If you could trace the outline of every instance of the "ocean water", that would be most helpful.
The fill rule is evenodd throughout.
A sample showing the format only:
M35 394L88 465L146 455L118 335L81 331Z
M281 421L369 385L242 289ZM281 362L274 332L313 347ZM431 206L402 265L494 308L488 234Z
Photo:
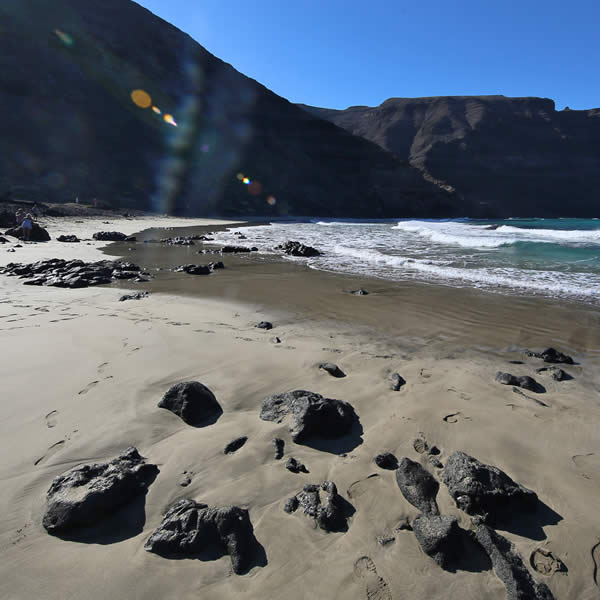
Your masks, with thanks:
M275 246L287 240L297 240L320 249L324 256L301 260L316 269L368 276L397 281L416 280L461 287L476 287L500 293L534 295L573 299L597 304L600 300L600 219L512 219L492 221L462 219L456 220L402 220L371 222L315 220L307 222L274 222L270 225L239 229L248 239L240 243L257 246L262 253L273 253ZM235 230L218 234L219 242L236 242Z

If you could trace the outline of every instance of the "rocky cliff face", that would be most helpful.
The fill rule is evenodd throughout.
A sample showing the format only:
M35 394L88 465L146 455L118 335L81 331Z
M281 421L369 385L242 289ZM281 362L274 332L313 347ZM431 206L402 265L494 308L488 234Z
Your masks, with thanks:
M289 103L210 54L188 36L130 0L4 0L0 5L0 108L2 112L0 143L0 194L40 201L97 201L117 207L149 209L178 214L369 216L447 216L470 212L457 203L457 196L424 179L420 170L369 141L348 132Z
M439 97L408 99L391 98L377 107L355 106L342 111L302 106L307 110L375 143L422 171L426 178L456 192L465 208L464 214L471 216L597 216L600 184L600 109L580 111L556 111L553 100L538 98L509 98L503 96Z

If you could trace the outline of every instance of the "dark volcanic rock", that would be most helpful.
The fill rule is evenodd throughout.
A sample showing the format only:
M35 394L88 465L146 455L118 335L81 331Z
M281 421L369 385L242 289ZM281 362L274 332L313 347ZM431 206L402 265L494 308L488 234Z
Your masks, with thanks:
M215 261L217 262L212 262L208 263L208 265L211 270L211 271L223 269L226 267L222 261Z
M359 296L364 296L369 295L369 294L368 290L361 288L360 288L356 290L348 290L348 293L352 295Z
M93 233L93 239L99 241L125 241L127 237L124 233L112 231L113 232L104 231L100 232Z
M223 253L248 253L252 251L249 247L230 245L226 245L221 248L220 252Z
M192 246L195 245L194 240L188 237L171 237L167 238L161 238L160 242L167 245Z
M148 297L149 293L147 292L136 292L138 293L131 294L127 294L120 297L119 300L121 302L129 300L139 300Z
M475 531L476 539L488 555L492 563L493 568L497 576L505 584L508 600L553 600L553 595L545 584L535 582L520 556L511 542L486 525L480 524Z
M434 515L439 515L439 510L436 502L436 498L439 488L439 484L430 473L425 470L420 464L405 457L400 461L396 474L396 480L399 487L406 500L422 512Z
M258 328L269 330L273 328L272 322L262 321L255 326Z
M573 358L560 352L553 348L549 348L539 353L531 352L527 351L527 355L541 359L548 363L553 363L574 364Z
M119 261L101 261L93 263L86 263L80 260L49 259L28 264L11 263L0 269L0 273L18 276L25 280L24 285L41 285L68 288L78 288L109 283L114 279L132 278L136 277L140 268L132 263L123 263Z
M567 373L561 368L552 366L553 367L543 367L536 369L536 373L541 374L546 374L551 376L553 380L558 381L564 381L573 379L573 377Z
M237 575L246 572L251 563L253 548L257 544L247 510L234 506L211 508L207 505L188 499L181 499L169 508L160 525L147 540L144 546L145 550L167 557L196 556L205 551L219 552L230 555L233 570Z
M169 410L180 417L185 422L191 425L198 426L218 417L223 412L213 393L205 386L198 382L193 381L191 382L184 382L173 385L164 395L158 406Z
M318 368L324 370L334 377L341 378L345 377L345 373L334 363L321 363Z
M510 517L511 513L530 512L535 510L538 502L537 495L532 491L515 482L511 478L498 468L484 464L463 452L456 451L448 459L442 475L442 480L446 485L450 494L459 508L471 515L481 515L492 524L505 518Z
M290 457L286 463L285 468L293 473L298 473L302 472L307 473L309 472L303 463L299 462L296 458Z
M282 458L284 454L284 450L285 444L284 440L280 438L274 438L272 441L275 451L275 459L278 460Z
M535 381L532 377L526 376L515 376L511 374L498 371L494 379L501 384L515 386L535 392L539 392L544 390L539 383Z
M1 236L0 237L0 243L5 244L3 243L8 243L8 240L5 238Z
M393 373L390 377L391 385L391 389L394 391L398 391L400 390L402 386L406 384L406 382L403 377L399 374L397 373Z
M51 237L47 230L43 228L38 224L34 222L33 227L30 234L30 241L42 242L49 241ZM23 240L24 238L23 230L21 226L20 226L5 230L5 235L18 238L18 239Z
M209 275L212 271L209 265L202 265L188 264L186 265L182 265L176 268L174 272L184 272L189 274L198 275Z
M247 436L243 436L233 440L226 445L224 449L224 454L230 454L235 452L245 445L247 440Z
M413 522L412 526L416 537L423 551L429 556L439 565L443 568L447 568L456 559L457 555L462 549L462 541L461 532L456 517L450 516L444 516L436 514L420 514Z
M393 454L389 452L385 452L375 456L374 461L380 468L384 469L393 470L397 469L398 465L397 458Z
M300 257L307 257L320 256L321 252L315 248L305 245L297 241L288 241L276 247L276 249L281 250L288 255Z
M62 235L55 238L60 242L68 242L73 243L80 242L80 239L75 235Z
M301 507L304 514L314 519L321 529L332 532L346 531L348 527L347 520L353 511L352 506L337 492L337 488L333 482L325 481L320 486L316 484L306 484L302 491L287 500L284 506L284 511L290 513ZM327 498L323 498L325 492Z
M353 408L349 403L334 399L329 399L313 392L301 390L297 390L271 396L263 400L260 416L263 420L281 423L287 415L291 415L291 424L289 429L295 442L301 443L311 438L336 438L350 433L358 418Z
M135 448L130 447L116 458L107 463L97 463L78 466L55 478L47 492L47 505L42 524L49 533L60 533L76 527L92 525L112 513L121 506L128 503L138 495L146 491L158 472L156 465L146 463Z

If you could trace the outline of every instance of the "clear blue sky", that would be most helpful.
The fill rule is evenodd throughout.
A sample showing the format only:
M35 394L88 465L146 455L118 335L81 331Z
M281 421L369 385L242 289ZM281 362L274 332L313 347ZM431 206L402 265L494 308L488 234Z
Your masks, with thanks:
M377 105L389 97L498 94L509 96L537 96L554 98L558 110L567 105L574 109L600 107L600 0L377 0L140 0L140 4L189 34L209 51L290 101L332 108L345 108L352 105Z

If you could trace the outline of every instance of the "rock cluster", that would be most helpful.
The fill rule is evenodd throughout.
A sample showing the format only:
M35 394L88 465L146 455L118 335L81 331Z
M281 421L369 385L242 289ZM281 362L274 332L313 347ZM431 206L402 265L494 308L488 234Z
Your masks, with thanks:
M285 468L291 472L296 474L301 472L305 473L309 472L304 464L291 456L286 463Z
M139 277L140 267L131 263L105 260L89 263L79 260L50 259L28 264L10 263L0 270L0 273L17 276L25 280L24 285L40 285L69 288L79 288L110 283L114 280L127 279L133 279Z
M121 232L111 231L113 232L105 231L100 231L102 232L97 232L92 235L93 239L99 241L125 241L128 236Z
M310 246L305 245L297 241L288 241L280 245L276 246L276 250L282 250L285 254L293 256L302 257L307 257L320 256L321 252L315 248Z
M190 425L199 426L214 418L219 416L223 411L211 390L199 382L193 381L189 382L183 382L173 385L164 395L158 406L169 410L180 417L183 421Z
M247 253L258 250L256 248L252 248L243 246L230 245L226 245L221 248L220 253Z
M308 439L315 437L328 438L336 438L349 433L358 418L352 406L344 401L326 398L313 392L301 390L297 390L290 392L270 396L264 399L261 407L260 418L266 421L281 423L290 414L291 422L289 429L295 442L301 443Z
M562 369L558 367L553 366L551 367L541 367L536 369L536 373L550 375L553 380L558 381L564 381L572 379L572 376L567 373Z
M61 235L56 238L58 242L66 242L75 243L80 242L80 239L75 235Z
M250 565L253 547L256 543L250 518L247 510L234 506L212 508L205 504L189 499L181 499L169 508L160 525L147 540L144 546L145 550L164 556L195 556L206 550L219 550L224 554L230 554L233 571L237 574L244 573Z
M146 491L158 472L158 466L145 462L135 447L130 447L116 458L107 463L97 463L78 466L55 478L47 493L47 504L42 524L49 533L59 533L80 526L92 525L138 495Z
M347 527L348 509L346 500L338 494L336 485L330 481L326 481L321 484L306 484L302 491L288 499L284 506L284 512L291 513L300 508L306 516L313 518L321 529L328 531L345 531ZM326 497L323 501L321 496L325 491Z
M128 294L122 295L119 299L120 302L131 300L139 300L145 298L149 296L149 292L143 291L145 292L139 292L132 294Z

